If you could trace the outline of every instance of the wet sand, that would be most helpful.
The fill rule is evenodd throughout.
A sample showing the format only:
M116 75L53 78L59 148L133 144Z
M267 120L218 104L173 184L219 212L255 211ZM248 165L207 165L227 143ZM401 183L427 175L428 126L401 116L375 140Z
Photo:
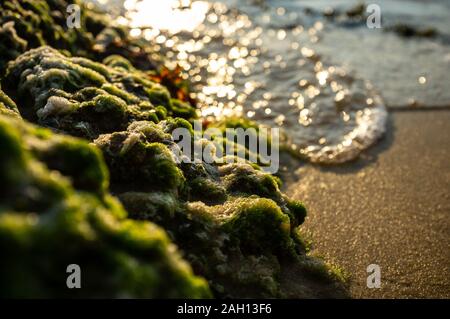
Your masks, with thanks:
M334 167L323 167L306 164L291 171L285 185L288 194L304 201L309 209L309 216L302 229L310 234L313 244L313 253L319 254L343 267L350 276L350 291L353 298L450 298L450 110L435 111L399 111L390 113L387 134L378 144L369 150L357 161ZM366 287L367 266L374 263L381 267L381 289L370 289Z

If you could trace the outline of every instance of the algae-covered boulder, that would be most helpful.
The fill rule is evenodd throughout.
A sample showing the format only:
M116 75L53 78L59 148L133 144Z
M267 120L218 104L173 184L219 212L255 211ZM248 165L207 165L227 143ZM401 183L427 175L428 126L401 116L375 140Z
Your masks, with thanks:
M280 179L261 171L255 163L188 161L179 161L176 157L177 144L171 133L178 128L184 128L192 134L193 130L190 122L194 117L193 107L174 98L166 88L153 80L122 57L113 56L100 63L84 58L66 56L49 47L41 47L26 52L9 64L4 86L18 104L18 110L23 118L64 133L89 139L102 152L109 170L112 191L121 201L133 219L152 221L163 227L184 254L196 273L207 278L214 293L219 297L277 297L290 296L291 288L282 283L283 274L297 268L301 277L296 285L301 283L303 288L295 289L297 295L334 297L343 295L340 283L333 277L331 269L312 258L306 256L306 249L296 228L304 221L306 210L300 202L292 201L280 191ZM55 168L68 174L74 171L69 163L83 163L88 167L89 158L77 154L77 147L67 145L60 151L53 152ZM85 173L74 179L73 185L81 190L99 193L103 187L95 182L99 177L92 173ZM251 123L230 120L215 126L220 129L255 126ZM325 274L319 284L308 280L318 273ZM68 152L77 160L70 160L59 154ZM68 167L58 167L60 162L68 163Z
M175 99L171 98L169 91L163 86L153 81L144 73L137 70L130 66L123 68L122 57L110 57L102 64L85 58L75 57L67 57L51 47L41 47L26 52L10 63L6 75L5 88L18 103L21 107L20 111L23 117L44 126L49 126L76 136L92 139L101 134L124 130L134 121L145 120L157 122L169 116L185 116L189 118L195 116L195 110L189 104L178 101L174 107Z
M83 24L83 28L69 28L66 22L67 17L66 15L69 5L74 5L82 6L81 1L52 0L48 1L38 0L5 0L0 3L0 70L3 69L8 61L15 58L26 50L48 44L60 49L72 51L76 49L81 53L89 49L93 42L93 37L91 33L85 32L85 13L92 15L93 10L79 10L83 17L79 22Z
M3 75L9 61L13 60L23 53L31 49L47 45L57 49L66 54L86 57L99 62L112 55L116 57L124 57L132 62L138 68L145 71L154 81L162 83L175 97L183 101L189 101L189 82L183 79L179 73L179 68L171 69L164 66L165 59L163 55L155 54L152 47L142 39L129 37L129 27L116 23L112 17L98 9L90 2L79 0L1 0L0 5L0 76ZM181 111L186 112L183 104ZM173 104L177 107L178 101Z
M88 2L80 0L2 0L0 4L0 71L5 67L8 61L31 49L46 45L68 52L92 58L101 57L115 52L130 58L135 58L137 62L144 60L148 69L153 69L154 65L149 60L144 53L144 49L127 36L128 28L114 24L111 17L98 9Z
M56 50L49 47L41 47L26 52L9 64L5 82L5 87L21 106L20 111L25 118L42 125L52 127L76 136L92 139L101 134L124 130L134 121L145 120L157 122L169 116L178 116L190 118L195 116L195 110L188 104L171 98L169 91L163 86L151 80L146 74L135 69L131 66L124 67L122 61L128 62L123 57L112 56L105 60L106 65L83 58L65 56Z
M189 266L181 257L162 229L153 223L128 219L125 211L119 202L108 194L108 173L100 152L93 146L74 138L54 134L48 130L33 126L9 116L0 115L0 216L0 297L108 297L183 298L210 297L206 281L193 275ZM72 263L81 267L81 289L69 289L66 284L66 269Z
M300 202L291 200L279 190L279 179L245 163L236 163L219 165L204 163L178 163L171 152L176 145L170 133L174 129L173 118L157 123L142 121L132 123L126 131L100 135L94 142L102 151L110 168L113 189L134 219L151 220L163 227L182 250L196 272L206 277L217 297L284 297L289 296L318 297L341 297L345 294L332 269L319 260L306 256L306 248L296 228L305 220L306 210ZM291 271L302 277L285 285L279 280L287 272ZM294 289L295 295L288 292L299 283L303 287ZM318 285L312 278L321 277Z

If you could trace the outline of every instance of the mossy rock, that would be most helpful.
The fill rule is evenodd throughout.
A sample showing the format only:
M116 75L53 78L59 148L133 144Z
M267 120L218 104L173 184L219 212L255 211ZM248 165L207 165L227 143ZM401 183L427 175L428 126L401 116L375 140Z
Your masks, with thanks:
M101 11L91 3L80 0L5 0L0 2L0 75L4 74L8 63L27 51L38 47L47 45L55 48L67 55L77 55L100 62L106 58L105 63L115 67L121 67L126 70L132 64L143 70L155 81L164 85L170 92L172 97L188 102L192 102L189 97L189 83L180 76L178 69L172 70L164 66L166 60L162 55L156 54L160 61L154 61L155 54L144 40L129 37L130 28L115 23L111 16ZM66 20L69 16L67 10L70 4L80 7L80 26L74 28L68 27ZM192 108L180 110L184 113L192 113Z
M187 98L185 82L166 69L157 70L147 48L128 37L126 28L110 26L107 16L93 9L83 11L81 30L66 30L64 17L67 0L7 0L0 4L0 38L8 48L0 53L0 74L2 86L12 100L0 91L0 114L0 126L5 134L0 136L0 181L7 186L0 194L0 248L7 261L0 272L1 292L6 296L156 297L210 297L207 282L194 274L206 278L215 297L345 297L339 276L334 276L329 265L307 255L305 245L296 228L305 220L306 211L302 203L290 199L280 191L281 182L278 178L260 170L260 162L228 164L178 161L174 153L176 143L171 134L176 128L185 128L193 135L192 121L198 116ZM75 292L65 287L65 266L79 259L86 278L86 287ZM253 122L243 119L232 118L208 125L223 132L228 128L253 129L256 135L260 127ZM192 268L179 256L171 241L177 245ZM249 156L247 144L235 147ZM121 204L109 194L109 177L111 192L120 199ZM42 127L31 126L26 121L34 122ZM56 134L42 126L67 135ZM85 141L66 136L83 137Z
M39 124L52 127L80 137L91 139L95 138L102 134L125 130L133 121L146 120L158 122L169 116L179 116L191 119L195 114L193 107L186 103L171 98L168 90L131 66L123 67L125 59L121 58L119 63L114 63L109 59L109 66L83 58L65 56L56 50L49 47L41 47L26 52L9 64L6 77L5 88L21 106L19 110L23 117ZM12 81L19 84L12 85ZM108 121L104 120L107 115Z
M134 221L126 218L126 213L119 202L107 193L108 177L102 157L96 148L74 138L56 135L47 130L35 127L10 117L0 116L0 182L2 186L0 193L0 249L2 262L0 268L0 296L5 297L96 297L183 298L210 297L207 281L193 275L189 266L180 256L163 229L150 222ZM67 266L74 263L81 267L81 289L70 289L66 286Z

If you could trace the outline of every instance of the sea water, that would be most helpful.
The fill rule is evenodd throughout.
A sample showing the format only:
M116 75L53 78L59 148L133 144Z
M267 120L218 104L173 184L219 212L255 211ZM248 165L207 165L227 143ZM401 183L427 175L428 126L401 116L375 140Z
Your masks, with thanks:
M348 0L339 1L295 0L224 0L219 2L187 0L96 0L114 13L117 22L131 26L131 36L146 38L155 51L163 53L171 66L180 65L184 78L189 78L193 85L192 97L198 102L198 109L203 118L219 119L226 116L246 117L264 125L281 129L291 150L314 163L340 163L353 159L379 139L386 130L387 109L391 108L446 107L450 105L450 48L448 43L450 6L447 1L376 1L381 10L382 23L380 29L368 29L364 16L351 19L344 13L359 2ZM433 27L438 35L432 38L404 38L393 32L387 32L387 26L407 22L419 27ZM331 11L336 13L332 18L324 16Z

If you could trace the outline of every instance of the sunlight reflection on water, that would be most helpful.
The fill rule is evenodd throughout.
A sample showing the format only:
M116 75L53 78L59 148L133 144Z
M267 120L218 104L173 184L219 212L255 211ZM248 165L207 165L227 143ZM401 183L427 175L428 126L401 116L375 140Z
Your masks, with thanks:
M160 30L165 30L173 34L182 31L187 31L191 32L196 28L204 21L208 8L208 3L201 1L196 1L192 3L188 0L181 1L175 0L156 1L154 0L126 0L123 5L126 11L126 17L130 22L131 27L141 28L144 27L151 27Z
M245 116L265 125L282 128L289 140L292 150L316 162L336 163L352 159L382 135L385 128L386 110L378 95L374 94L370 85L337 66L326 64L311 46L319 40L323 27L322 22L311 21L304 15L289 13L281 8L251 8L252 15L246 14L236 8L230 8L222 3L210 3L202 1L178 0L157 1L149 0L127 0L123 3L124 15L118 18L120 23L127 23L131 28L132 36L143 37L154 45L155 50L163 53L168 60L178 64L193 84L192 97L197 99L202 117L219 117L232 115Z

